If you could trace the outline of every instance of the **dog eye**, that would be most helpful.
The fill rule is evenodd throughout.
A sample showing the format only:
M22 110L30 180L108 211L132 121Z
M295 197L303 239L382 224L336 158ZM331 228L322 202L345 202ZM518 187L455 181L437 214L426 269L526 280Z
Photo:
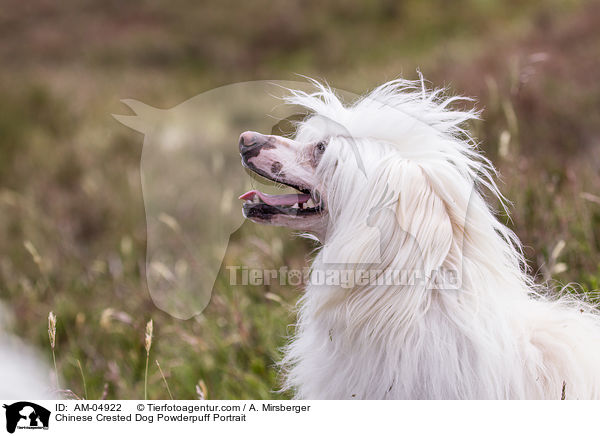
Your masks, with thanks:
M325 150L327 145L327 141L324 140L319 142L315 144L313 149L312 150L312 156L311 160L313 167L316 167L320 161Z
M321 141L317 143L315 149L317 152L322 153L324 152L327 145L327 141Z

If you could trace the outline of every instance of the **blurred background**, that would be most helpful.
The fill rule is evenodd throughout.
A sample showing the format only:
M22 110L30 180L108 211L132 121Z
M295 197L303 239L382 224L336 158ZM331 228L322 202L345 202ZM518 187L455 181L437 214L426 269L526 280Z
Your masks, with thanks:
M572 281L581 284L573 292L589 292L600 287L600 2L573 0L339 1L323 2L312 0L235 2L231 1L145 0L139 2L72 0L3 0L0 17L0 299L11 318L7 328L41 350L53 368L46 321L50 310L57 316L55 353L60 387L79 397L118 399L144 398L145 328L151 318L154 326L147 381L148 398L161 399L175 398L244 399L287 398L279 392L275 362L295 319L291 311L300 291L292 286L229 287L227 274L219 275L209 305L201 315L182 322L157 309L150 299L144 276L146 226L140 179L141 135L114 121L110 113L128 113L118 100L131 97L156 107L169 108L209 89L236 82L262 79L299 80L297 73L326 80L334 87L360 94L383 82L400 76L415 80L417 67L434 86L448 86L452 93L472 96L483 111L483 121L472 125L487 155L501 171L501 190L513 202L509 224L521 238L534 275L559 287ZM229 264L258 264L268 268L302 268L310 259L311 244L287 231L245 223L232 237L225 257Z

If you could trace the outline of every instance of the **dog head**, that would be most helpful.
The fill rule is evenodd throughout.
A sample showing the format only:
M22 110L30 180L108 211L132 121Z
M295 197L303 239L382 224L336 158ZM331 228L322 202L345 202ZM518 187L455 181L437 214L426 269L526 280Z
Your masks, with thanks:
M273 135L265 135L255 132L245 132L240 136L239 147L243 165L255 173L268 179L295 188L298 194L270 195L254 190L248 192L239 198L246 200L243 207L244 216L256 222L290 227L297 230L321 232L327 215L325 204L318 188L318 179L316 171L327 145L327 140L307 141L299 141Z
M293 90L287 102L307 108L310 115L299 124L293 139L250 132L241 134L239 145L243 165L261 176L296 189L300 193L274 196L252 191L241 196L246 202L243 207L244 215L255 222L286 226L315 234L336 257L333 263L400 263L402 268L409 266L429 271L449 262L460 264L461 247L469 221L476 223L467 237L482 244L491 239L478 236L497 232L509 241L513 236L491 213L477 187L483 186L503 201L492 179L494 168L477 150L475 142L463 127L465 122L478 116L474 110L464 111L450 110L449 105L460 98L444 98L440 90L428 91L423 82L397 80L381 86L352 104L343 104L331 89L316 83L317 91L311 94Z

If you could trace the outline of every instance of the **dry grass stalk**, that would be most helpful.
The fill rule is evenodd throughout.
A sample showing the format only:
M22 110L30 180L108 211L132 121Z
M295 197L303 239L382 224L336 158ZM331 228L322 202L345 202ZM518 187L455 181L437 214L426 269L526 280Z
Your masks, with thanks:
M146 357L145 373L144 384L144 399L147 400L147 385L148 371L149 355L152 343L153 333L153 323L152 319L146 324L145 339L145 349L147 354Z
M86 379L85 378L81 363L79 359L77 359L77 363L79 368L83 383L84 391L84 399L89 399L87 391Z
M199 400L206 400L208 396L207 389L206 385L203 380L201 380L197 383L196 388L196 393Z
M156 361L155 361L160 373L162 378L164 382L170 398L172 400L174 399L170 390L168 383L162 370L158 361L157 359Z
M58 378L59 380L58 374L55 355L56 333L56 317L52 311L48 314L48 331L52 354L55 373L56 383L56 387L59 391L59 383Z

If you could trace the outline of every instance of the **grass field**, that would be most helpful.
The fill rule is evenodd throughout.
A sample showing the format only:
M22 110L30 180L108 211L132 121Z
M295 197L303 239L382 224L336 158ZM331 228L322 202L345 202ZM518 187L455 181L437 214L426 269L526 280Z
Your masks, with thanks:
M426 1L330 2L325 5L314 0L273 3L266 0L241 3L149 0L135 3L66 0L62 2L8 0L0 15L0 265L0 299L12 312L11 328L51 358L46 319L51 310L57 317L56 357L60 387L86 398L143 398L146 355L144 336L147 321L153 319L154 333L149 359L148 397L163 400L169 395L156 360L175 399L198 398L197 385L208 399L287 398L279 392L275 362L294 321L292 309L300 291L290 286L230 287L225 273L218 277L209 306L200 316L182 322L155 308L148 294L143 273L146 242L146 227L140 180L141 136L116 122L109 114L123 113L122 98L135 98L166 109L209 89L234 82L262 79L299 80L295 73L326 79L334 87L360 93L398 75L415 78L418 67L435 86L448 86L452 92L472 96L483 111L483 120L472 126L487 155L501 171L501 191L512 201L510 225L523 241L533 274L557 286L576 281L578 293L600 289L600 32L600 2L511 0ZM232 236L225 260L231 264L251 261L269 268L305 266L313 246L289 232L246 223Z

